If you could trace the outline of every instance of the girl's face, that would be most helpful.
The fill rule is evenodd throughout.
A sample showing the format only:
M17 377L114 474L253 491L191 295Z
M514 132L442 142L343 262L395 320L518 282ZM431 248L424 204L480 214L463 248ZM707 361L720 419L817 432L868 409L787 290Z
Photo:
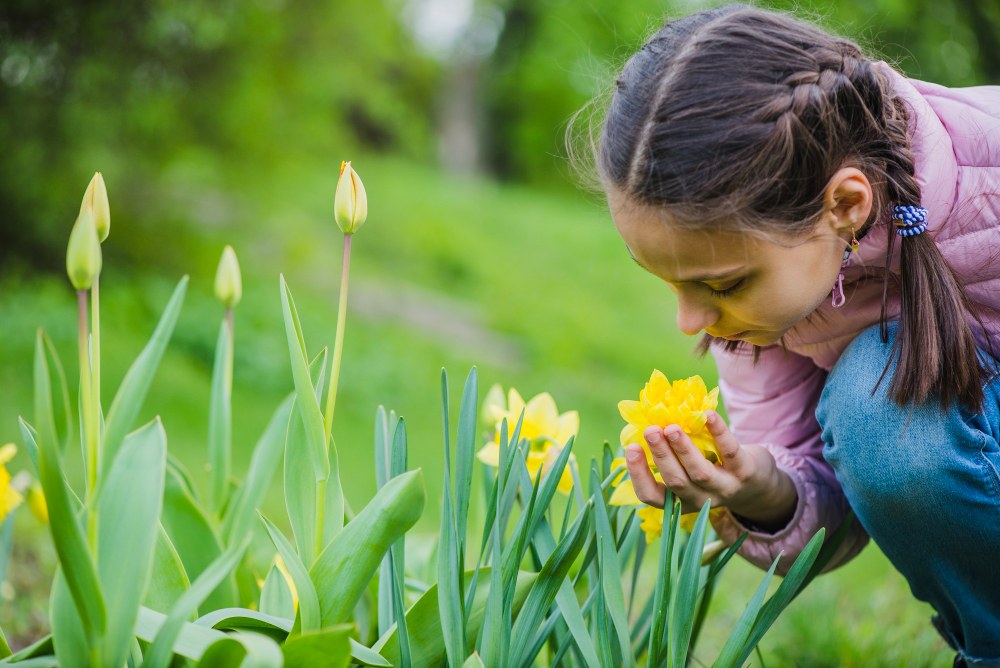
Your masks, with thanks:
M813 233L799 239L778 239L776 243L752 235L685 229L670 224L668 215L662 208L637 205L615 195L608 198L615 225L636 262L666 283L678 298L677 325L682 332L693 336L702 330L713 336L733 340L739 339L761 346L775 343L790 329L828 299L838 276L850 230L838 229L841 219L832 212L819 223Z

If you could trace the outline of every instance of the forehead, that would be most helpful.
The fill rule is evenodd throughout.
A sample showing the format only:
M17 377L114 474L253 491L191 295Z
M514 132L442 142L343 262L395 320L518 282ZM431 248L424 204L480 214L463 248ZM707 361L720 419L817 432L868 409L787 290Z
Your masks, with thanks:
M761 240L754 236L725 230L714 225L703 228L691 228L672 222L667 211L661 207L642 205L627 202L622 198L608 198L615 225L633 256L644 266L665 279L683 281L695 276L724 273L748 265L761 250Z

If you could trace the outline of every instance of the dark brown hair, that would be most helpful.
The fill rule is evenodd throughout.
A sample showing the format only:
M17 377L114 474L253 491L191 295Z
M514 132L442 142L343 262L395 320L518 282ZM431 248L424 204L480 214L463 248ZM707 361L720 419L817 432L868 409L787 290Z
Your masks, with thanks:
M863 236L890 205L920 205L920 188L915 178L904 103L858 45L791 16L740 4L731 4L667 22L627 63L618 77L603 123L595 158L602 185L640 204L668 207L675 224L798 238L812 231L823 213L824 190L837 170L851 166L861 170L873 185L875 205L859 236ZM901 239L899 275L888 270L897 238L893 225L887 225L889 235L881 318L882 341L888 341L887 306L890 280L899 282L900 320L891 358L897 362L889 393L899 405L922 402L935 393L946 407L955 399L974 411L982 407L983 385L992 375L978 353L967 313L979 319L964 288L927 233Z

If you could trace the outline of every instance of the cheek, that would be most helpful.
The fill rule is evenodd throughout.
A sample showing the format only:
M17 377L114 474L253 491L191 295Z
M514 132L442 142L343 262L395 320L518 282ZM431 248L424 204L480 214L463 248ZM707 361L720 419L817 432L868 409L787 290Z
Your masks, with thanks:
M760 284L757 289L729 309L732 316L748 324L758 325L763 329L775 331L783 331L792 327L815 310L830 293L832 286L827 284L824 277L793 277L778 275Z

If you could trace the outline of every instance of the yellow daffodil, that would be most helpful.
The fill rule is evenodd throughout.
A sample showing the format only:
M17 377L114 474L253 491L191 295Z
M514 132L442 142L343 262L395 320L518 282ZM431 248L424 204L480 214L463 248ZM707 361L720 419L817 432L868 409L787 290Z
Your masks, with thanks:
M713 438L706 428L706 410L715 409L718 404L718 387L709 392L701 377L696 375L684 380L670 382L662 372L655 369L640 395L638 401L626 400L619 402L619 412L628 423L622 430L620 439L623 446L632 443L643 445L648 461L653 461L643 434L644 430L652 424L663 428L673 424L679 425L688 435L709 461L715 462L719 460Z
M506 418L508 426L508 432L511 436L523 409L524 412L520 437L529 439L531 443L526 463L530 475L535 478L540 470L545 474L555 462L562 448L571 436L575 436L579 429L579 417L577 411L570 411L560 414L554 400L549 393L540 393L526 403L518 392L512 387L505 398L501 385L496 384L488 392L482 408L481 415L484 421L495 433L493 439L477 453L477 458L484 463L495 468L499 467L499 443L501 422ZM568 464L558 483L558 490L568 494L574 485ZM570 454L570 461L575 462L575 457Z
M23 496L11 486L11 477L7 470L5 465L16 455L17 449L13 443L9 443L0 448L0 524L16 508L24 501Z

